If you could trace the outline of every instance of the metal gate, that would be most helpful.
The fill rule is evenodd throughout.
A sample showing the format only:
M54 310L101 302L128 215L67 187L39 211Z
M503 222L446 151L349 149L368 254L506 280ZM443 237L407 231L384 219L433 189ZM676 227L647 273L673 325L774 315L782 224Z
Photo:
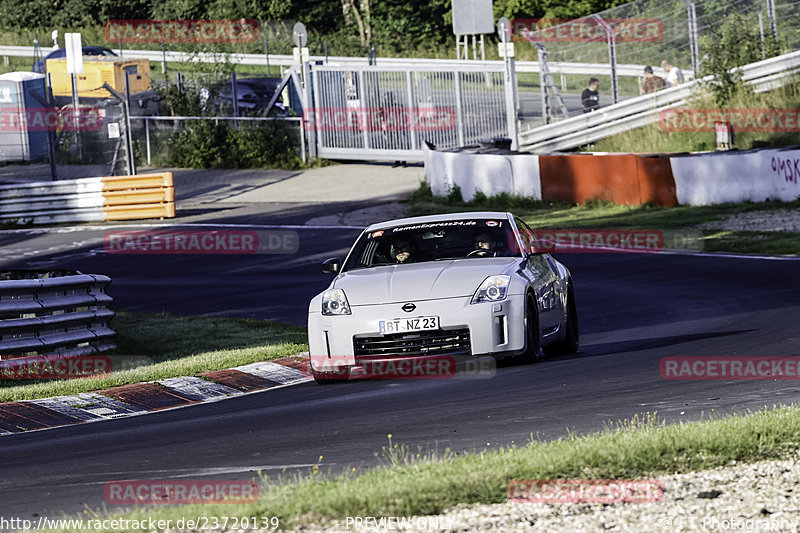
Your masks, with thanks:
M313 104L306 109L304 120L310 143L315 143L318 157L334 159L353 159L419 161L423 159L423 146L428 142L439 150L477 144L482 139L508 136L503 64L493 67L466 65L455 70L444 71L435 67L400 67L311 65L311 87Z

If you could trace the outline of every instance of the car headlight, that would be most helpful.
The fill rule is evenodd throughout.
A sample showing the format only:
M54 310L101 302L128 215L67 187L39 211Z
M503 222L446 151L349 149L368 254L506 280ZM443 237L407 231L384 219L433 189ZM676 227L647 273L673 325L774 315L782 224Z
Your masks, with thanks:
M322 315L347 315L351 314L349 303L343 290L341 289L332 289L324 292L322 299Z
M500 301L506 298L511 277L508 275L494 275L486 278L482 283L473 296L471 304L487 301Z

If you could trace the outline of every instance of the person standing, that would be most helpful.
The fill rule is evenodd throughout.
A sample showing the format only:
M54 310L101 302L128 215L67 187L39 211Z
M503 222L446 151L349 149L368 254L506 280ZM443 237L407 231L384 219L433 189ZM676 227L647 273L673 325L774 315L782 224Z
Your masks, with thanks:
M674 66L667 60L662 60L661 67L667 72L666 83L667 88L671 88L684 83L685 79L681 69Z
M581 96L581 101L584 114L599 109L599 95L598 90L599 84L599 80L595 78L590 78L588 86L583 92Z
M647 94L661 90L666 87L666 83L663 78L654 75L652 67L648 66L644 66L644 79L640 87L640 95Z

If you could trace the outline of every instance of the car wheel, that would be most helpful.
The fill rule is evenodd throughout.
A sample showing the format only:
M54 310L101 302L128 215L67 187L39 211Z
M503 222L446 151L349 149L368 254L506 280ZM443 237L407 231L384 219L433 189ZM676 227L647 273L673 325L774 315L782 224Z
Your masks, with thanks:
M571 284L568 289L567 306L567 315L565 327L565 334L563 339L550 345L544 347L543 350L547 355L562 355L576 353L579 347L579 328L577 310L574 294Z
M536 361L539 358L541 346L539 327L538 312L535 299L532 294L528 294L526 298L524 326L526 334L526 344L525 351L514 359L522 363L528 363Z

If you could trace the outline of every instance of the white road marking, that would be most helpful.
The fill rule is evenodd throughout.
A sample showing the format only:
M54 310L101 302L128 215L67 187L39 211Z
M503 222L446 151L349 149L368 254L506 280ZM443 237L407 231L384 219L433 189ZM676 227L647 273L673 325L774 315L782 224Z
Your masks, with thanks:
M297 369L270 362L259 362L233 368L237 370L254 375L283 384L299 383L304 381L308 381L312 378Z

